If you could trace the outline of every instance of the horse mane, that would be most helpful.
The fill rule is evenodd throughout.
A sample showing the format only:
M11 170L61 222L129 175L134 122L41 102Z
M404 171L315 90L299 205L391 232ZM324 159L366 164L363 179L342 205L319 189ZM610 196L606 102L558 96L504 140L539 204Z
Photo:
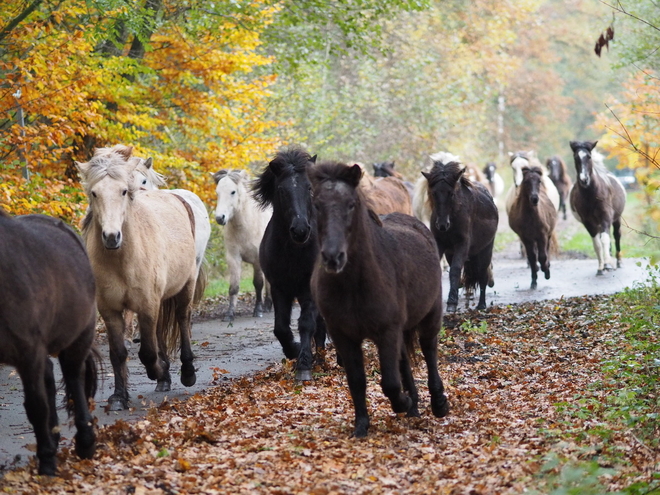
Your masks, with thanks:
M269 163L262 173L256 177L252 187L253 196L261 209L265 209L269 206L273 204L275 197L275 189L278 175L289 175L297 173L305 172L308 164L315 161L316 156L313 157L301 147L295 145L280 150Z
M128 147L123 145L117 145L111 148L97 148L89 162L83 163L76 163L82 174L82 183L87 194L96 183L108 176L114 179L125 180L131 197L136 191L135 185L128 178L135 168L137 162L132 156L132 147ZM126 166L127 162L134 165L133 170L129 170Z
M166 185L166 180L164 176L160 173L155 171L153 167L150 159L145 159L137 157L132 157L127 161L130 163L137 163L136 170L145 175L148 180L158 188L162 187Z
M603 180L607 180L607 176L609 173L609 171L604 164L604 155L594 149L591 152L591 157L594 168L594 172L598 174Z
M530 168L535 166L543 168L541 163L533 151L517 151L509 155L511 164L517 158L522 158L528 161Z
M467 167L459 162L453 161L446 163L436 161L428 174L428 181L431 186L442 180L455 183L459 180L461 185L471 189L474 187L474 183L470 180L465 173Z

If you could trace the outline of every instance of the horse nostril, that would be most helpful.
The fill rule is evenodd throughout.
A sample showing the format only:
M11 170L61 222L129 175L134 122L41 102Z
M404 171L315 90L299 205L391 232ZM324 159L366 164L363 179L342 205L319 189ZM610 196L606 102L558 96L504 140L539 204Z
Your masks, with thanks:
M217 215L216 218L216 222L221 225L225 225L225 215Z

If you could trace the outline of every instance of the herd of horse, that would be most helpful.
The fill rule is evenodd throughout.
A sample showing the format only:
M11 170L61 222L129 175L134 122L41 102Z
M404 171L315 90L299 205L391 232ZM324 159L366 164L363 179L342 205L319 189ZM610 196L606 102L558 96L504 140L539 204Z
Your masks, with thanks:
M459 287L470 293L479 285L478 309L486 309L486 287L493 287L492 252L499 219L498 198L503 192L503 181L492 162L482 171L448 152L435 153L415 184L405 182L391 162L374 163L374 177L362 165L318 160L300 146L281 149L253 181L243 170L221 170L213 174L217 196L214 220L224 227L227 264L230 272L229 307L223 319L234 319L242 261L254 265L255 317L274 309L274 332L287 358L296 360L296 380L311 380L315 356L318 360L329 333L346 376L355 411L354 437L366 437L369 427L362 345L365 338L375 342L381 367L381 387L395 412L419 417L418 395L411 368L413 347L418 341L427 366L432 413L443 418L450 408L438 370L438 335L443 315L442 258L448 263L450 283L446 311L457 311ZM140 334L139 358L159 392L171 388L170 359L179 350L181 384L192 387L196 380L191 343L192 304L202 296L206 280L203 260L211 229L206 205L191 191L158 189L165 181L153 168L152 160L134 156L130 146L97 149L88 162L76 163L89 203L79 236L62 221L38 214L13 217L0 208L0 334L3 338L0 362L16 366L25 390L25 409L35 432L40 474L55 475L55 455L59 438L53 369L49 356L57 354L62 368L69 412L75 416L77 454L86 459L95 453L95 437L87 401L96 391L98 353L93 346L97 311L105 323L114 377L114 391L107 401L110 410L127 409L129 401L124 337L133 330L135 316ZM505 208L511 228L519 235L536 289L538 268L550 278L550 255L558 248L554 231L559 211L565 213L566 202L591 235L598 260L598 275L611 268L610 231L613 227L617 264L620 268L620 226L626 191L605 166L594 141L572 142L571 147L578 177L574 186L560 157L551 157L543 167L533 152L512 152L510 159L514 180L506 196ZM294 302L300 305L297 342L290 327Z

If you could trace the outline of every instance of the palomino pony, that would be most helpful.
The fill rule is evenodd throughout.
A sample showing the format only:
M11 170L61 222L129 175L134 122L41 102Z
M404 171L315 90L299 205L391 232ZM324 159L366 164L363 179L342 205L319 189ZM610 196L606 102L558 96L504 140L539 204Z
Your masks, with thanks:
M215 211L215 218L217 223L224 226L226 259L230 274L229 301L229 307L224 316L224 321L233 321L235 314L235 307L238 295L243 261L253 265L253 283L255 288L256 300L253 316L262 318L264 310L264 302L262 298L262 291L264 287L264 276L259 260L259 247L272 212L271 208L261 209L248 190L249 180L246 170L220 170L212 175L216 184L217 204ZM265 299L265 306L268 311L272 306L269 284L266 284Z
M557 156L554 156L546 160L546 166L548 170L550 178L556 187L559 194L560 200L559 210L563 212L563 218L565 221L567 217L566 210L566 204L569 192L572 186L572 181L568 173L566 165L561 158Z
M94 455L96 444L92 418L88 406L88 399L95 395L97 384L96 352L93 348L96 321L95 280L83 243L72 229L59 220L42 215L11 217L0 207L0 321L0 362L15 366L23 384L26 412L35 434L37 443L38 473L44 475L56 475L56 453L60 437L56 404L56 387L50 355L58 355L66 391L65 403L70 414L74 414L77 431L75 438L75 450L79 457L87 459Z
M523 179L519 187L519 192L512 206L508 216L509 225L520 238L525 248L532 277L531 288L536 290L538 269L537 258L546 279L550 279L550 266L549 255L551 250L555 250L557 244L554 232L557 219L557 211L548 196L542 178L543 172L540 167L535 166L523 169Z
M504 190L504 183L502 178L497 171L497 167L495 162L490 161L484 166L483 172L486 178L491 194L496 202L497 204L497 200Z
M408 215L393 213L381 219L370 210L359 184L363 174L360 167L325 161L311 169L309 173L313 188L314 205L318 212L318 232L321 255L312 275L312 289L344 367L355 410L355 437L367 436L369 424L366 400L366 381L361 344L366 339L372 340L378 348L381 371L381 386L395 413L405 413L409 416L419 416L417 391L409 360L418 337L426 363L433 415L440 417L447 416L449 408L442 381L438 373L437 345L442 316L441 274L438 254L433 237L420 221Z
M440 256L445 255L450 266L450 288L447 304L447 311L455 312L458 304L458 291L460 282L469 292L478 284L480 288L480 294L477 310L486 309L486 286L494 286L492 271L492 252L499 218L497 208L490 193L483 184L469 180L465 175L465 168L457 162L444 163L437 160L430 172L422 172L428 183L428 200L432 206L431 230L436 240Z
M598 261L597 275L603 275L603 270L612 270L610 247L610 229L613 228L616 251L617 268L621 267L620 241L621 235L621 217L626 203L626 192L619 180L604 167L602 155L594 150L598 141L571 141L570 145L573 153L577 175L577 181L569 193L571 209L574 215L585 227L591 236Z
M325 347L325 327L311 294L310 281L318 253L315 212L312 205L311 188L306 171L311 168L316 159L301 148L296 146L280 150L258 177L253 187L255 198L262 208L272 207L273 212L262 239L259 251L259 259L266 278L270 284L275 316L274 333L281 344L285 355L289 359L296 359L296 380L305 381L312 379L312 337L318 350ZM290 326L292 306L296 298L300 305L300 316L298 322L300 343L295 342Z
M196 262L198 269L198 277L206 277L203 264L205 257L205 253L211 233L211 226L207 208L198 195L191 191L184 189L161 189L164 191L178 196L183 199L189 204L194 215L195 225L195 238ZM153 167L153 162L151 157L144 159L132 156L131 160L137 160L138 164L134 177L140 189L149 190L155 190L166 185L166 181L162 174L155 171ZM201 299L202 294L196 294L196 300ZM121 145L115 146L117 150Z
M110 358L115 377L115 390L108 400L110 410L128 409L127 372L126 359L124 311L137 313L141 339L139 358L146 368L148 377L157 381L156 391L169 391L171 386L169 354L181 346L181 381L184 386L193 386L196 380L190 341L191 309L197 278L197 271L194 232L194 216L188 204L178 196L161 191L136 191L134 174L137 161L130 162L132 148L98 148L89 163L75 163L81 173L90 204L88 214L83 223L83 234L96 280L98 309L106 325L110 350Z

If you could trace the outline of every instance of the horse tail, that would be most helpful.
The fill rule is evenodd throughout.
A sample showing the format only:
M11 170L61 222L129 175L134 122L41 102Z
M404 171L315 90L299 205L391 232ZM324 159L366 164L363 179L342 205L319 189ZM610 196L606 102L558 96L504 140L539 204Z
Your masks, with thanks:
M478 263L469 259L465 261L462 272L461 281L461 285L467 290L473 290L478 284L480 276L479 277Z
M557 238L556 232L553 230L551 233L549 241L549 252L552 257L554 257L558 256L559 252L560 252L558 239Z
M168 356L172 356L178 349L180 345L180 331L178 322L176 316L177 305L174 296L163 301L160 308L157 328L158 336L158 341L164 343L166 348L165 351Z
M86 399L94 398L98 389L98 383L99 369L103 374L102 355L96 346L92 345L89 350L88 354L84 361L84 380L83 387ZM69 417L73 417L75 412L75 406L72 394L68 387L65 387L65 404L67 413Z
M208 282L208 269L205 261L204 260L200 266L195 286L195 289L192 302L194 306L199 303L203 299L205 290L207 286Z
M432 208L429 193L428 182L426 178L422 176L415 183L412 203L413 215L428 226L429 226Z

